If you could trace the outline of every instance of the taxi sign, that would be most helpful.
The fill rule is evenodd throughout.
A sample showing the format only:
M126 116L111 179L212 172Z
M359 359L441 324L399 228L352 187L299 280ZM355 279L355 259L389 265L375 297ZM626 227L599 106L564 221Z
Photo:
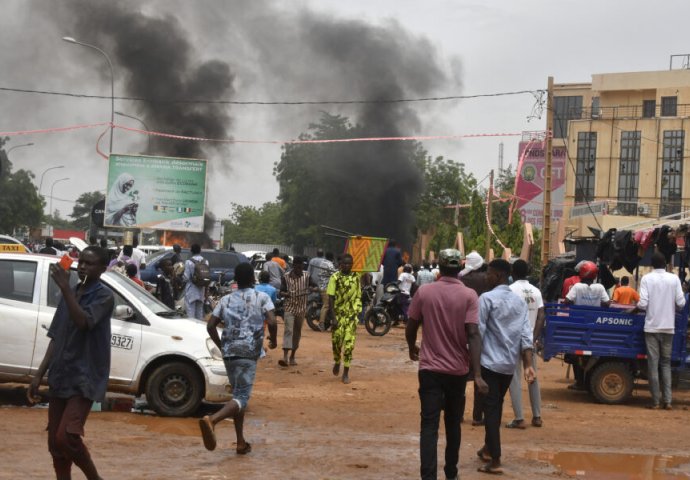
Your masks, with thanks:
M6 244L0 243L0 253L26 253L26 248L21 244Z

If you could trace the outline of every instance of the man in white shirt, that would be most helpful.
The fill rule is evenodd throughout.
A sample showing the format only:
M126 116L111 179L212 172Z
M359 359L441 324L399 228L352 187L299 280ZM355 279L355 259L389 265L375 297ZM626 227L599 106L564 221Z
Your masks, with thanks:
M145 267L145 259L146 255L143 251L137 248L139 243L136 235L133 240L132 247L132 254L130 258L129 263L135 264L137 268L137 272L136 277L140 279L140 270ZM118 257L118 260L121 260L123 255L123 251L121 251Z
M603 285L599 284L593 283L598 275L598 267L594 262L588 261L578 263L579 267L578 274L580 278L580 282L572 286L565 298L565 303L581 306L608 307L610 304L610 299ZM575 383L569 386L568 389L579 390L586 390L584 369L581 363L581 357L576 357L571 354L566 354L565 360L573 365L573 371L575 379Z
M646 314L644 330L647 351L648 379L652 402L649 408L654 409L660 409L660 397L662 397L664 409L672 410L671 368L670 364L671 358L673 337L675 332L675 311L685 306L685 300L679 278L675 275L665 271L666 263L664 255L659 252L655 252L651 260L654 270L643 276L640 286L640 299L634 311L645 310ZM659 370L661 370L661 391L659 381Z
M583 306L609 307L610 299L603 285L597 283L593 283L598 274L598 268L594 262L586 261L582 263L579 271L580 283L575 284L570 290L565 298L565 303Z
M512 276L515 281L510 286L511 291L525 300L528 308L528 316L533 335L535 347L538 343L544 324L544 304L540 290L527 281L529 266L523 259L517 259L512 266ZM509 388L514 416L514 420L507 424L507 428L525 429L525 425L522 407L522 387L521 380L523 373L523 367L519 362ZM535 379L533 383L529 384L528 389L532 413L532 426L541 427L542 421L540 412L541 400L539 382ZM533 371L537 372L537 354L532 356Z

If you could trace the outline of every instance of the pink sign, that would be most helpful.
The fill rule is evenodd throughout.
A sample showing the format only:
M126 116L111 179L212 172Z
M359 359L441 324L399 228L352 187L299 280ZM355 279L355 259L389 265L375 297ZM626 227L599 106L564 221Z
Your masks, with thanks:
M519 143L518 171L516 177L515 195L517 199L517 208L520 212L523 222L528 222L541 229L543 220L543 194L545 171L545 145L543 141L524 141ZM552 219L556 220L561 218L563 214L563 207L565 184L566 152L564 147L553 147L552 168L552 192L551 196L552 208Z

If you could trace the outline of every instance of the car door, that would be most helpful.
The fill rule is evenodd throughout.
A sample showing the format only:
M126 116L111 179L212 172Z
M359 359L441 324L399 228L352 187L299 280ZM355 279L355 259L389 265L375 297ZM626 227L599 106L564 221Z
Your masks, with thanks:
M38 303L39 297L38 292L39 276L37 272L41 264L38 259L31 259L28 255L26 259L8 258L0 258L0 330L2 337L2 345L0 345L0 368L3 374L16 375L28 375L31 364L37 325L39 307Z
M110 382L114 383L130 385L137 365L139 353L141 346L141 325L129 319L116 318L115 311L111 321L111 361ZM46 273L45 281L46 287L44 291L45 295L41 307L39 318L40 331L37 335L35 352L31 366L33 374L40 365L50 340L46 335L62 295L54 281ZM114 293L115 306L122 305L131 306L119 292L104 282ZM78 281L77 271L72 269L70 273L70 284L72 288Z

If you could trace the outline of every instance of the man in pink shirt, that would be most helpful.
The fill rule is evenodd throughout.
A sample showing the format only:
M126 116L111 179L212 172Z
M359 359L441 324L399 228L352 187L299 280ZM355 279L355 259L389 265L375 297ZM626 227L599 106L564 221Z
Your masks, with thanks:
M410 359L419 362L419 393L421 406L420 463L421 479L437 479L437 447L440 412L444 411L446 441L444 473L447 479L457 479L461 429L460 424L466 383L471 362L474 372L475 386L483 395L489 391L481 376L480 363L481 340L478 327L479 311L477 294L456 278L462 267L463 256L458 250L446 249L439 253L440 278L435 282L421 286L413 298L409 311L406 333ZM416 345L417 333L421 324L423 332L421 348Z

